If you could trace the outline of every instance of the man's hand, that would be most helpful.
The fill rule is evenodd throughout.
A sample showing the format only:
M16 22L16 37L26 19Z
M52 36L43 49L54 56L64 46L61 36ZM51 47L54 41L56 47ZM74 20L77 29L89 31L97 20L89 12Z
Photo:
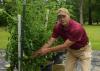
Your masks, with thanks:
M50 48L46 47L43 47L37 51L32 53L32 56L33 58L45 55L50 52Z
M40 56L47 54L49 51L50 53L50 48L48 47L52 47L51 46L54 42L56 39L56 38L51 37L48 41L48 42L44 44L41 48L42 49L40 49L37 51L32 53L32 57L34 58Z
M36 51L32 53L32 58L35 58L40 56L40 55L39 51Z

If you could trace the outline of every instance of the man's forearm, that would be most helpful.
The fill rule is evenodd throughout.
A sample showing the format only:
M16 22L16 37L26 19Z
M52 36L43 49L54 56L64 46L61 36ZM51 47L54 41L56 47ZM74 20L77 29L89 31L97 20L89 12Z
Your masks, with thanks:
M55 41L57 39L53 38L51 38L41 47L51 47L51 46Z
M50 47L52 45L50 44L46 43L41 47Z
M69 47L67 46L65 46L63 44L53 47L49 48L50 52L56 52L61 51Z
M67 48L68 48L73 44L75 43L69 40L66 40L63 44L50 48L49 47L50 52L54 52L61 51Z

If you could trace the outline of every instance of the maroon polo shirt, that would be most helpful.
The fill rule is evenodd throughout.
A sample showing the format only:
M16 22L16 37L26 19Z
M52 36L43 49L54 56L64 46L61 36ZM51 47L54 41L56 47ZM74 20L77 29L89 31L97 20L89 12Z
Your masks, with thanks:
M70 47L70 48L75 49L80 49L80 48L85 46L88 42L88 38L86 33L84 29L81 24L72 19L71 19L68 24L67 27L65 27L59 22L58 21L54 27L52 35L53 38L55 38L61 37L65 40L64 41L68 39L71 41L72 41L76 42L71 46Z

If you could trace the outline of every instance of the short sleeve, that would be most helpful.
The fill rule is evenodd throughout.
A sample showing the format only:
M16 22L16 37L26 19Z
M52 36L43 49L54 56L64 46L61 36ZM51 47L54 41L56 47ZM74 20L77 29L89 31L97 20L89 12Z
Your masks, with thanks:
M77 42L75 41L80 41L82 37L82 33L81 30L76 30L72 32L69 36L69 40L73 41Z

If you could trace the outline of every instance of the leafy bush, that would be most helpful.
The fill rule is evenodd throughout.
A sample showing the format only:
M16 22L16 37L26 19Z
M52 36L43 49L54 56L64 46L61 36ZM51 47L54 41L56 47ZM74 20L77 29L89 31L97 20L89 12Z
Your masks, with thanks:
M7 15L5 14L3 9L0 9L0 26L6 26L7 24Z
M0 5L0 26L6 26L10 24L12 20L16 20L14 19L16 14L17 10L16 11L15 1L7 0L4 4ZM9 24L9 22L10 22L10 23Z
M36 58L30 58L32 53L33 52L39 49L48 39L49 38L52 31L52 29L56 20L56 10L61 7L68 7L65 3L64 1L63 4L57 4L57 2L55 1L44 1L44 2L41 0L36 0L32 1L34 0L29 1L27 0L27 4L25 13L24 22L22 19L22 23L23 27L22 28L23 32L22 30L23 35L21 40L22 40L23 57L22 67L23 71L40 71L40 67L41 65L45 65L46 62L51 59L53 54L52 53L47 55L48 56L43 56ZM18 48L18 41L17 24L15 20L12 25L11 23L9 26L9 32L11 33L11 37L9 38L9 42L7 50L7 58L10 62L11 66L8 70L13 71L14 67L17 67L18 69L18 50L17 52ZM17 1L17 10L19 14L22 14L22 0L21 1ZM47 28L45 23L46 21L46 14L48 9L50 10L49 14L49 18L47 26Z

